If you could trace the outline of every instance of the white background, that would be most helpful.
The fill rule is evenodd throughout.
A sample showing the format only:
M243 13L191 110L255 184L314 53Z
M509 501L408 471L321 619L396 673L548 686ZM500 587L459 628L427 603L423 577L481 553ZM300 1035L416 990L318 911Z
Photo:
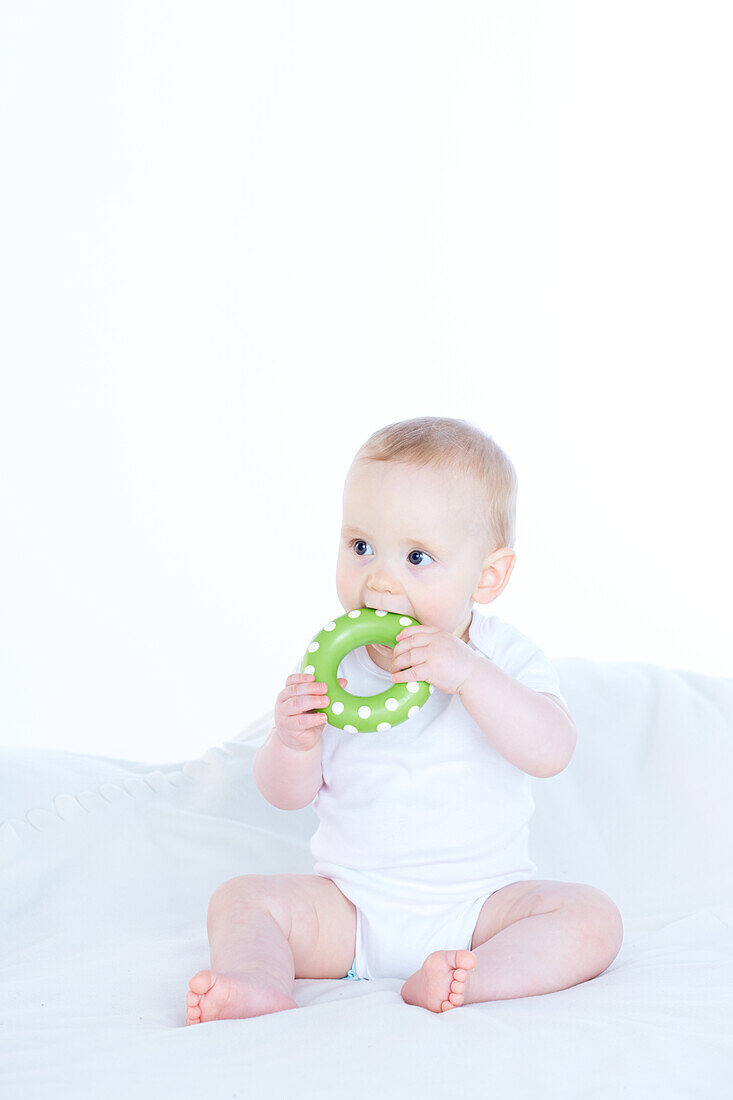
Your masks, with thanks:
M727 3L264 2L4 2L0 7L0 363L0 744L50 747L149 761L185 759L230 738L269 707L313 634L338 612L334 575L343 479L354 452L375 428L425 413L466 418L492 434L519 472L518 562L508 591L486 611L516 624L551 655L650 662L732 676L731 336L733 17Z

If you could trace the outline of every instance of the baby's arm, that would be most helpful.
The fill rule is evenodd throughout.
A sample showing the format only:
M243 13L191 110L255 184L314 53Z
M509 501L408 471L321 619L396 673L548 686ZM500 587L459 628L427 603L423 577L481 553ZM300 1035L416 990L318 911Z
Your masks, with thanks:
M277 808L287 810L300 809L310 804L323 783L321 760L322 745L320 736L312 748L308 749L291 748L282 742L275 726L268 739L257 752L253 766L256 785L267 801Z
M256 785L267 801L277 808L289 810L304 808L312 802L323 783L321 760L322 750L322 731L326 723L326 716L319 709L328 705L327 684L314 682L316 677L309 673L294 673L287 678L285 688L278 694L274 711L275 725L267 740L258 751L254 759L253 770ZM346 683L346 678L338 678L342 688Z
M479 655L480 659L459 690L463 705L495 749L510 762L534 777L548 777L558 774L567 766L575 749L577 733L574 721L559 700L525 686L506 673L486 657Z

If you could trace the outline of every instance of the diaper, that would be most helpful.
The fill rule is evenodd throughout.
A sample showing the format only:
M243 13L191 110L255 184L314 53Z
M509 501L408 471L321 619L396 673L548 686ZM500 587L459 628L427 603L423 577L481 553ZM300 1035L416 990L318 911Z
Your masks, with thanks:
M480 911L489 894L446 906L433 903L416 904L414 899L407 900L376 896L366 901L363 896L357 900L349 895L351 885L334 880L341 890L356 905L356 941L354 962L347 978L373 980L384 978L406 979L418 970L431 952L439 950L469 949Z

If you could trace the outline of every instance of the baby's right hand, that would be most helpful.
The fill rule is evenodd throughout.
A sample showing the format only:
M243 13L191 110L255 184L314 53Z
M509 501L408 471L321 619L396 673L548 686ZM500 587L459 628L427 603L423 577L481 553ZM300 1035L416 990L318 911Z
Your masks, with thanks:
M288 676L285 688L278 694L274 711L275 727L278 735L283 743L290 748L306 751L312 749L320 739L322 730L326 723L326 716L321 713L314 713L314 708L327 706L330 701L327 695L327 685L323 683L315 683L315 676L311 673L298 673ZM346 678L337 678L342 688L347 684Z

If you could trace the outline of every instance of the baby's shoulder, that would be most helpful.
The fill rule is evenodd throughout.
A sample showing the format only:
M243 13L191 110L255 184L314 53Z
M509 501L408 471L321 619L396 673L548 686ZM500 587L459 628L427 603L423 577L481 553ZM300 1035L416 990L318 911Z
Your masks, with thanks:
M506 673L534 690L554 695L564 702L560 689L558 673L545 653L539 646L512 624L503 621L496 616L484 616L474 613L468 637L475 647Z

